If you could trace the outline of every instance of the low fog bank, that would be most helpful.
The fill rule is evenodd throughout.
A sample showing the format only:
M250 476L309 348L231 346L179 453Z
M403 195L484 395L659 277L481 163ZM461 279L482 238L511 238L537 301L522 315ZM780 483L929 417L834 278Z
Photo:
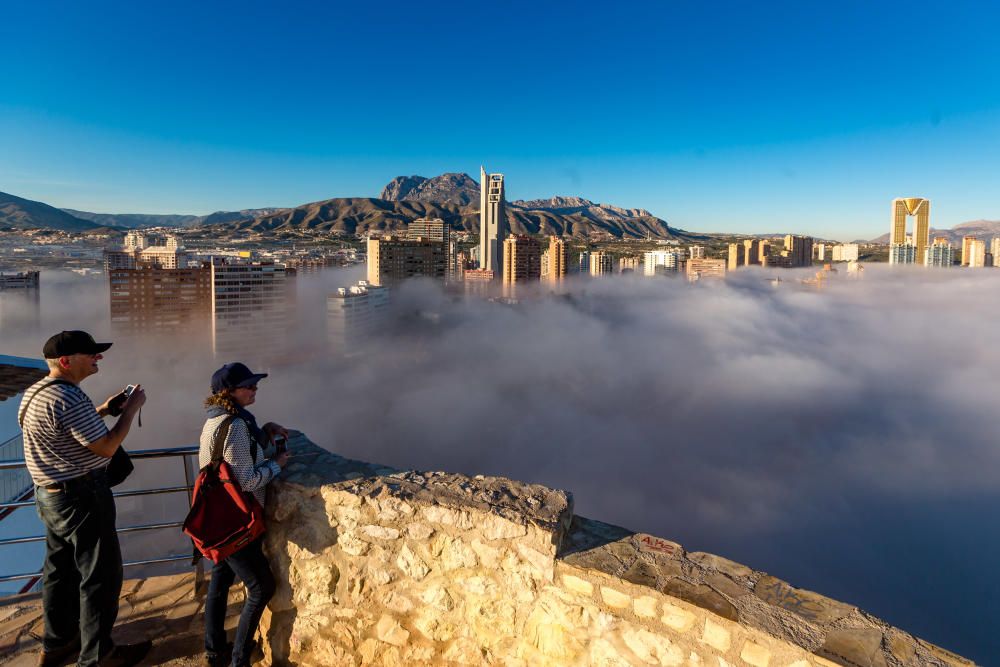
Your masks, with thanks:
M812 272L743 270L721 283L627 277L570 280L554 294L547 285L519 292L520 303L511 305L461 297L427 281L412 281L393 293L392 321L350 358L327 353L324 294L361 277L355 269L300 277L298 318L288 325L295 353L267 364L254 414L304 430L314 441L340 454L399 467L500 475L572 490L580 514L677 540L689 549L713 551L860 606L932 641L981 660L1000 652L1000 641L987 629L1000 589L989 573L999 534L990 513L1000 495L993 419L1000 394L999 351L993 340L1000 297L1000 270L897 270L871 265L857 280L838 273L820 292L797 283ZM196 442L211 371L222 362L185 340L118 341L85 389L99 401L127 382L141 382L150 394L141 428L129 438L129 447L174 446ZM36 330L4 309L2 353L36 356L46 335L63 328L88 328L99 338L109 336L106 284L46 273ZM776 275L784 280L775 288L764 279Z

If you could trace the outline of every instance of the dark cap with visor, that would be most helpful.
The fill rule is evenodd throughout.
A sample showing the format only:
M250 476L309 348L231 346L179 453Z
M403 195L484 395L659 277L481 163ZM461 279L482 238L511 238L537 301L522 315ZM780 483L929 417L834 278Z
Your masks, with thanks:
M43 354L45 359L54 359L75 354L86 354L91 355L103 353L111 347L113 343L97 343L89 333L82 331L64 331L49 338L43 348Z
M267 378L268 374L254 374L245 364L238 362L232 362L223 366L214 373L211 382L211 390L214 395L225 389L231 389L254 386L260 379Z

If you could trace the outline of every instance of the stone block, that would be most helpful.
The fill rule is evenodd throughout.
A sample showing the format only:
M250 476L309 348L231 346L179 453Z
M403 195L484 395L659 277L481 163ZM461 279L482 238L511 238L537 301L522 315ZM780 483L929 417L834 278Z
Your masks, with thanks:
M706 609L717 615L732 621L738 621L738 612L735 606L718 593L706 585L696 585L681 579L674 578L667 581L661 588L661 592L678 598L696 606Z
M681 665L684 660L684 655L681 649L666 638L652 633L643 629L628 629L621 634L626 645L639 659L648 664L671 666Z
M633 662L627 659L620 654L612 643L604 639L595 639L590 645L587 664L596 667L632 667Z
M418 522L414 522L407 525L406 530L409 537L416 540L425 540L431 536L435 530L426 524Z
M422 580L430 571L430 569L423 559L411 550L408 545L404 544L396 561L397 567L408 577L416 581Z
M828 659L845 661L853 667L886 667L886 663L881 651L883 636L881 631L873 628L847 628L833 630L828 633L822 647L816 651L817 655Z
M763 576L754 587L754 594L763 601L791 612L807 620L820 625L830 624L847 616L853 611L854 607L836 601L816 593L807 590L794 588L785 582L772 576Z
M668 602L663 605L663 614L660 620L666 625L677 632L684 633L691 629L694 625L696 621L696 616L691 612L671 603Z
M429 523L455 527L461 530L467 530L474 527L475 524L468 511L462 511L438 505L420 507L420 514Z
M510 539L521 537L527 534L527 530L524 525L518 524L493 514L488 514L481 520L479 528L484 538L489 540Z
M920 644L937 658L951 667L974 667L974 663L943 648L929 642L920 640Z
M615 589L605 586L601 586L600 591L603 601L609 606L616 609L623 609L631 606L631 598L627 595Z
M753 573L752 569L746 566L717 555L704 552L692 552L687 554L688 559L706 568L715 570L733 578L747 578Z
M750 590L729 578L728 576L716 573L710 573L706 578L706 584L716 591L726 596L731 599L738 599L749 594Z
M895 657L906 665L910 664L913 660L915 655L916 649L914 641L911 637L898 632L893 632L889 638L889 647L894 657Z
M659 569L654 565L642 559L636 559L626 570L622 575L623 579L634 584L651 588L654 588L659 574Z
M563 586L568 590L575 593L589 597L593 594L594 587L592 583L574 575L564 574L561 578Z
M380 641L385 642L394 646L403 646L407 643L410 633L395 619L388 615L383 615L379 620L376 626L376 635Z
M544 553L520 543L516 543L516 549L521 558L530 565L534 573L537 577L548 581L552 581L554 562L554 554L548 554Z
M370 538L382 540L397 540L400 536L400 531L394 528L377 525L366 525L361 528L362 534Z
M710 619L706 619L702 634L700 641L723 653L727 652L730 648L731 640L730 632L726 628Z
M656 618L658 603L656 599L649 596L641 596L633 600L633 612L640 618Z
M503 549L486 544L477 538L472 541L470 545L472 549L478 557L479 561L483 567L492 569L497 567L501 561L503 553Z
M741 659L745 662L754 667L768 667L771 656L770 650L766 647L750 641L746 641L743 646L740 655Z

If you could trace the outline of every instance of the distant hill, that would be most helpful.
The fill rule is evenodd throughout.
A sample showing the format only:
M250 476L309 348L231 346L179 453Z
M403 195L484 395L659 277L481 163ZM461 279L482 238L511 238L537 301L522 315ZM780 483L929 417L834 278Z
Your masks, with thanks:
M62 210L43 203L22 198L6 193L0 192L0 225L21 228L38 228L58 230L68 232L85 232L99 228L103 225L74 216Z
M103 226L119 227L132 229L154 227L189 227L205 224L214 224L242 220L270 214L282 210L277 208L262 208L228 212L222 211L203 216L192 215L130 214L115 214L86 212L72 209L60 209L78 218L91 221Z
M958 224L950 229L940 229L930 228L930 238L945 236L954 245L960 246L963 236L971 236L988 241L994 237L1000 236L1000 220L976 220ZM889 244L890 233L886 233L868 242L870 243Z
M128 228L133 229L151 227L186 227L199 224L202 216L188 215L129 214L94 213L65 208L61 210L78 218L91 221L103 226Z

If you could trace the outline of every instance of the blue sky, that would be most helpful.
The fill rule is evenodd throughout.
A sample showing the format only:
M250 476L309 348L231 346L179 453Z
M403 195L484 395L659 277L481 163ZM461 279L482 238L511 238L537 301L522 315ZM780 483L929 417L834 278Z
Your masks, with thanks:
M897 195L932 198L932 225L943 227L978 218L1000 219L1000 42L997 38L1000 8L993 2L699 2L678 0L628 3L486 2L379 3L225 2L47 2L9 3L0 27L0 190L60 206L107 212L195 213L263 206L289 206L339 196L373 196L394 175L463 171L477 176L479 163L507 174L510 198L576 195L623 206L647 208L677 227L700 231L766 232L794 231L841 239L875 236L888 229L889 201Z

